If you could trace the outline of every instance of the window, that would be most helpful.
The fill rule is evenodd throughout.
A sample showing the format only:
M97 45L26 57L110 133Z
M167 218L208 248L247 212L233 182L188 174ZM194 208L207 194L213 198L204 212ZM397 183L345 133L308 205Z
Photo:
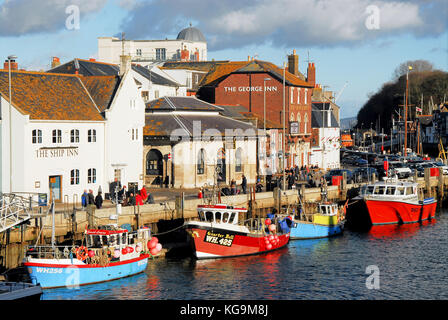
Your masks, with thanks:
M197 156L197 174L204 174L205 164L205 151L204 149L200 149Z
M130 99L130 109L135 110L136 108L136 99L132 99L134 98Z
M79 141L79 130L75 129L73 129L72 131L71 129L70 135L70 139L71 143L78 143Z
M140 49L136 49L136 54L137 56L141 56L142 54L142 50Z
M40 130L33 130L32 133L32 143L34 144L38 143L42 143L42 131Z
M146 101L149 99L149 91L143 91L142 90L141 95L145 102Z
M71 169L70 180L70 184L72 185L79 184L79 170L77 169L73 169L72 171Z
M53 130L52 133L52 139L53 143L62 143L62 131L60 130Z
M308 89L305 89L304 104L307 104L307 101Z
M88 132L88 142L96 142L96 130L94 129L89 129Z
M238 172L242 172L242 149L240 148L238 148L235 155L235 171Z
M159 90L155 90L154 93L154 97L155 99L159 98Z
M295 88L291 87L290 90L290 94L291 104L294 103L293 94L293 89Z
M292 122L294 122L295 118L294 119L294 115L295 114L291 113L290 120Z
M308 117L308 116L307 112L306 114L305 112L304 121L304 132L306 135L307 131Z
M148 153L146 157L146 174L149 175L162 175L163 173L163 158L161 152L155 149L151 149Z
M164 48L156 48L156 60L166 60L166 49Z
M92 168L90 169L88 169L88 179L87 183L96 183L96 169Z
M300 88L297 88L297 104L300 104L300 90L301 92Z
M374 194L380 195L384 194L385 188L385 186L377 186L375 189Z
M386 192L387 195L394 195L395 193L396 187L392 186L388 186Z
M114 182L115 180L115 179L120 182L121 182L121 169L114 169Z
M412 187L407 187L406 190L406 195L412 195L413 193Z

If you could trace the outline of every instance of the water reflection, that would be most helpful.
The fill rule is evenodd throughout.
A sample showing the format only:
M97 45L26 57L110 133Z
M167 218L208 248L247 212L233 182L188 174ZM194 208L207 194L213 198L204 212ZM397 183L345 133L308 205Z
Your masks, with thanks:
M368 233L370 237L378 239L401 239L408 238L414 236L418 232L424 229L424 227L435 224L437 220L435 218L430 220L426 220L420 223L416 223L397 225L398 224L388 225L384 225L372 226Z

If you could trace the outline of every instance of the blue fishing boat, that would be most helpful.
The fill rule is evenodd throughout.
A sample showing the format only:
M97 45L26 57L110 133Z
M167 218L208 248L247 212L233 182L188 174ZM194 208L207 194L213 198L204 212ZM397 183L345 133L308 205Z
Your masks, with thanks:
M86 230L82 246L65 247L52 245L48 246L32 246L27 248L24 264L33 284L39 284L43 288L72 287L113 280L141 273L146 269L149 257L159 252L162 245L156 246L160 249L155 249L157 238L151 237L149 228L142 228L133 232L113 226L107 226L100 228Z
M345 220L342 213L340 211L337 204L325 202L317 205L317 212L306 215L302 214L294 217L290 235L290 240L325 238L343 234Z

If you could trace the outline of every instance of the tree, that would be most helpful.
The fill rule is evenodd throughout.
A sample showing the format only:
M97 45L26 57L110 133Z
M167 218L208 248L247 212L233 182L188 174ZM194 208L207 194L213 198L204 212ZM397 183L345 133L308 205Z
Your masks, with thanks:
M396 80L407 73L408 69L409 65L410 67L411 65L413 72L417 72L432 71L433 69L433 64L428 61L424 60L416 60L412 61L407 61L403 63L400 64L394 71L393 76L393 80Z

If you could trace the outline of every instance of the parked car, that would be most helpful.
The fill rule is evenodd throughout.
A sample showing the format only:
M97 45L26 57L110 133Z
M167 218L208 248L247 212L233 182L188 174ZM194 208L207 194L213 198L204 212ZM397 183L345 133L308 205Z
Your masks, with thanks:
M408 166L401 162L389 162L389 168L393 170L393 171L400 179L403 178L407 178L411 176L412 175L412 171Z
M331 184L332 181L332 177L337 176L343 176L343 173L346 172L347 182L348 183L353 183L353 176L352 171L351 171L347 169L332 169L324 176L328 184Z
M355 160L354 164L358 166L364 166L368 164L368 161L364 159L360 158L359 158Z
M375 174L377 178L378 176L378 170L372 167L364 167L362 168L358 168L353 171L353 178L355 182L359 182L368 181L372 180L372 175Z

